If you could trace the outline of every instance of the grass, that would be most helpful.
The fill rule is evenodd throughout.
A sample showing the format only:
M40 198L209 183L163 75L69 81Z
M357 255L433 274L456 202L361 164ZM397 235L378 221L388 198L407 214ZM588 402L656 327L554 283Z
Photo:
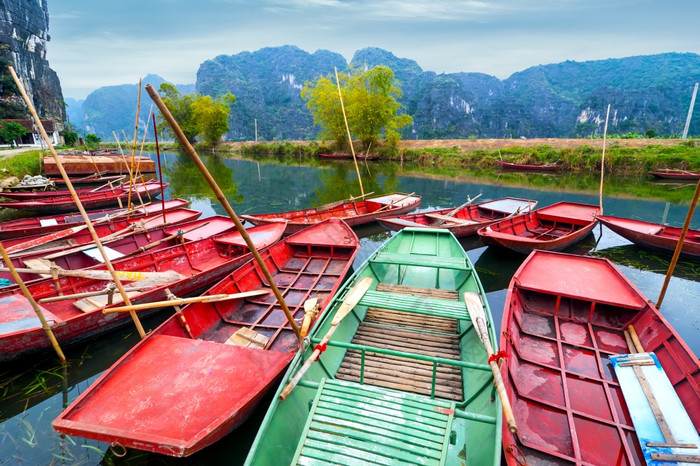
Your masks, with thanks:
M0 159L0 170L5 177L10 176L14 176L21 179L27 174L32 175L36 175L41 173L41 158L44 151L40 150L34 150L20 153L10 157Z

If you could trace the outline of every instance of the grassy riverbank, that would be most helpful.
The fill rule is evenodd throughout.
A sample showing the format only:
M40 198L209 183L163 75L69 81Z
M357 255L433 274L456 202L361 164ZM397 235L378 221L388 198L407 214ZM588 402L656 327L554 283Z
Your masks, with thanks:
M415 164L424 166L457 167L476 169L498 168L498 159L512 162L537 164L558 162L564 164L564 170L579 172L600 171L602 156L602 140L584 139L578 140L568 139L492 140L455 140L401 141L396 149L381 147L371 152L379 155L381 160ZM606 143L606 169L616 173L640 174L652 169L665 168L692 170L700 170L700 140L642 139L608 139ZM297 141L293 142L235 143L222 143L214 150L223 156L227 153L250 156L282 156L315 157L320 153L333 151L332 146L324 146L317 142Z
M426 168L485 170L498 169L498 159L512 162L537 164L558 162L563 164L564 171L580 173L599 172L602 158L603 139L530 139L524 140L502 139L468 139L464 140L401 140L397 148L381 146L370 152L379 155L381 161L420 166ZM611 139L606 140L605 164L607 172L623 174L642 174L649 170L665 168L700 171L700 139ZM323 144L317 141L285 141L281 142L225 142L216 146L212 151L221 156L245 156L250 158L271 157L293 157L299 160L316 159L319 153L333 152L332 144ZM24 173L38 174L40 170L39 151L31 151L1 160L0 169L7 169L10 175L22 177ZM177 150L173 143L160 145L162 151ZM155 144L145 144L144 150L155 151ZM113 145L103 144L107 148Z

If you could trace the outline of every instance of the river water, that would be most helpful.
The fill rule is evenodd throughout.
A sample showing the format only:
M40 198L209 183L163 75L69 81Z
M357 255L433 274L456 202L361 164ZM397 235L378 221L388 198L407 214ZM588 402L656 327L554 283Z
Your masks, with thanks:
M105 443L59 435L51 429L51 421L104 371L137 341L138 335L132 325L94 341L66 349L69 365L63 368L54 357L26 361L21 367L0 367L0 465L63 464L67 465L122 464L239 464L243 462L264 414L262 408L240 428L218 443L189 458L178 459L131 450L125 457L117 457ZM421 208L425 210L458 205L478 195L484 200L508 196L534 199L543 207L562 200L598 204L599 175L475 173L454 169L418 168L392 164L360 163L365 193L399 191L423 195ZM360 194L354 165L349 162L303 162L292 155L283 159L245 160L205 156L205 163L238 214L283 211L310 207ZM695 185L654 183L643 177L606 177L603 203L605 215L628 217L680 226L684 221ZM654 303L658 298L670 257L638 249L606 228L597 227L592 234L567 252L610 258L634 284ZM660 310L696 354L700 354L700 262L680 260ZM498 333L508 284L524 256L481 245L479 238L467 238L461 241L477 270L486 292ZM203 217L225 213L193 164L185 154L162 153L163 178L170 183L165 198L184 198L191 201L191 207L203 212ZM355 229L362 243L355 264L359 265L392 234L376 223ZM153 328L167 317L167 312L143 322L146 329ZM690 226L700 229L700 221L695 219Z

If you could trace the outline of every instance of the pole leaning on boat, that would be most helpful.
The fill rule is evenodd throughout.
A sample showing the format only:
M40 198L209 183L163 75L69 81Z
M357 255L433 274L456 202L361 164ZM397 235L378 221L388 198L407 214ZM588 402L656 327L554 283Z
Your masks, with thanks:
M46 142L50 151L63 178L79 211L85 222L96 246L104 259L106 266L126 305L131 305L130 300L119 279L112 265L108 255L104 249L88 215L85 210L50 140L40 120L31 100L26 93L23 85L11 65L7 67L14 80L29 110L33 117L42 136ZM132 311L130 314L142 339L146 334L136 313Z
M187 139L176 121L165 104L162 100L153 86L149 83L144 87L151 98L159 109L188 155L198 168L214 192L217 198L235 225L258 264L288 320L293 331L301 343L303 342L299 327L295 320L264 261L260 255L243 225L218 185L205 166L193 147Z

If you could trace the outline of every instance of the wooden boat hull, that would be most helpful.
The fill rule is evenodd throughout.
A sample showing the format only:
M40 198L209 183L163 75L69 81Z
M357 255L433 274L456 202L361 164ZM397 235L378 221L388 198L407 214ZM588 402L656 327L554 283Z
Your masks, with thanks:
M41 249L46 255L77 246L93 243L93 239L86 227L82 225L75 226L46 235L39 234L29 237L20 237L6 240L2 243L10 256L15 257L35 253ZM107 238L120 232L123 236L130 233L124 230L136 231L140 230L148 231L165 226L170 226L195 220L201 216L201 212L190 209L180 208L166 212L165 221L161 213L153 213L147 216L139 218L120 218L109 223L94 225L93 227L99 238Z
M658 178L668 179L683 180L696 180L700 179L700 172L696 172L681 170L656 170L647 172L651 175Z
M114 241L105 242L103 246L110 255L110 260L115 260L124 256L134 255L147 251L155 251L167 248L188 241L195 241L223 234L235 229L235 224L229 217L219 216L214 216L203 219L197 219L173 225L169 224L145 231L135 233ZM53 264L65 270L78 270L97 266L103 263L102 258L95 246L89 249L72 250L73 248L51 254L43 250L27 253L11 258L13 265L17 268L39 268L46 269ZM21 272L20 277L26 284L42 279L40 275ZM0 277L15 283L14 277L8 272L0 272ZM180 236L167 239L181 232Z
M561 164L524 164L501 161L498 161L500 167L503 169L517 171L555 171L559 170L564 166Z
M188 325L190 335L176 315L167 320L116 363L54 421L53 427L60 432L108 442L117 442L125 448L133 448L175 456L187 456L221 438L241 423L281 375L298 348L298 342L274 296L269 292L263 296L212 303L191 304L182 308L181 317ZM304 315L304 301L317 296L322 312L348 272L359 246L358 238L343 221L332 219L281 240L262 254L294 317L298 319ZM208 290L207 295L266 289L258 264L251 260ZM270 338L264 347L241 347L225 343L243 325ZM139 385L140 391L124 390L125 385Z
M320 463L351 464L367 462L370 454L374 464L395 464L500 465L501 453L500 431L501 409L498 399L492 400L493 376L486 365L487 357L483 345L471 327L462 292L471 291L481 294L488 320L491 316L480 283L465 253L453 235L444 230L405 228L392 237L362 265L335 296L326 314L311 334L311 344L296 356L284 378L259 430L245 465L305 464L307 452ZM330 329L337 310L353 286L365 276L374 279L370 289L348 315L341 320L321 354L318 363L313 363L284 401L279 401L279 395ZM493 327L489 325L489 338L496 348Z
M268 214L242 215L240 217L255 225L259 225L286 220L288 234L298 232L309 226L329 218L338 218L344 220L350 227L371 222L380 218L394 216L406 213L420 206L421 196L409 195L401 193L394 193L361 201L329 204L320 207L295 211Z
M700 372L698 359L658 311L611 262L605 259L540 251L535 251L525 261L514 276L508 291L502 325L501 348L508 354L502 373L518 426L517 436L503 428L503 445L508 465L536 464L645 464L629 411L610 361L611 355L630 353L623 332L630 324L634 326L646 351L654 351L696 427L700 429L700 388L697 383Z
M116 154L110 154L102 152L94 155L78 154L58 154L65 171L69 175L87 175L94 174L96 171L103 174L121 174L128 173L132 160L131 154L126 155ZM141 173L154 173L156 170L156 162L147 157L136 155L134 160ZM43 165L44 173L49 176L61 176L58 166L53 156L46 156L43 160Z
M682 230L682 228L668 226L636 220L604 216L599 216L598 219L602 224L621 236L639 246L655 250L664 253L673 254L677 246ZM693 259L700 259L700 231L688 229L680 255Z
M500 221L479 230L478 233L485 244L508 248L522 254L527 254L536 249L554 251L562 250L578 242L591 233L597 222L596 217L599 211L597 206L565 202L561 202L544 208L533 211L527 214Z
M517 198L502 198L494 200L482 202L466 206L453 215L454 220L448 220L436 227L436 223L444 219L434 217L434 215L444 216L455 209L449 208L436 210L428 212L421 212L408 214L397 217L378 218L379 223L391 230L398 231L406 227L421 228L439 228L448 230L456 237L475 235L480 228L502 220L507 217L530 211L537 205L537 201Z
M62 196L60 197L55 197L45 200L35 200L0 202L1 207L47 213L73 212L78 210L74 200L69 196ZM110 192L103 192L87 194L80 196L81 202L85 210L91 210L103 208L122 203L126 204L129 197L129 191L125 191L116 195ZM143 202L147 202L154 198L160 197L161 192L161 188L160 184L148 184L137 186L131 194L133 202L139 202L139 195L143 200Z
M234 232L183 244L111 262L115 270L133 272L153 272L174 271L180 273L181 278L166 284L158 284L141 291L131 291L125 284L125 289L131 293L130 301L135 304L166 300L165 288L180 298L207 287L233 271L251 257L238 233ZM27 286L34 299L39 303L60 345L64 346L74 344L131 322L128 312L103 314L103 309L122 305L116 292L113 304L106 304L106 297L73 299L41 303L42 299L60 296L57 287L66 295L103 290L112 281L70 277L61 277L57 282L47 279L32 283ZM12 361L37 353L43 353L51 350L50 343L33 310L19 290L0 291L0 362ZM249 229L249 234L261 250L278 241L284 231L283 224Z
M0 223L0 240L33 236L41 233L46 234L50 233L83 223L83 216L78 212L49 216L24 218ZM141 218L147 215L159 212L163 209L167 212L177 208L186 208L190 202L182 199L165 200L164 204L158 202L154 202L133 210L128 218ZM90 219L96 220L111 216L126 217L126 209L113 208L87 212Z
M0 192L0 196L10 200L40 200L45 201L52 198L71 197L71 192L67 189L60 189L56 190L26 191L6 191ZM100 193L108 193L114 195L121 195L124 191L128 192L129 186L128 182L124 184L118 183L109 184L105 183L103 186L93 187L74 187L74 190L79 197L89 195ZM139 183L135 186L151 186L155 185L160 186L158 182L154 180L150 180L145 183Z

